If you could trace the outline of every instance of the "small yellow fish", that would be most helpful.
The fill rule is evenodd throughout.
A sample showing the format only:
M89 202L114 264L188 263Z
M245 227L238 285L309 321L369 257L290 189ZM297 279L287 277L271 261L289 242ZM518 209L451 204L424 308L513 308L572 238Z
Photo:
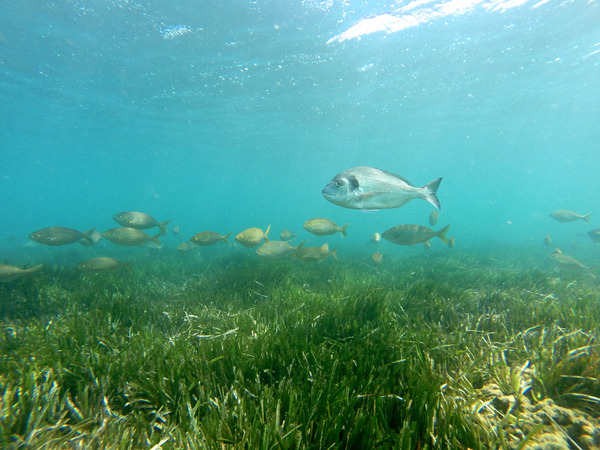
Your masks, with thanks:
M33 273L39 270L44 265L40 265L27 269L21 269L21 268L5 264L0 264L0 282L8 282L20 277L26 275Z
M124 227L134 228L142 230L155 227L159 227L160 231L160 235L165 235L167 232L167 225L172 221L170 220L161 223L149 215L141 212L131 211L123 212L113 215L113 219L118 223Z
M570 222L575 221L581 219L588 223L590 222L590 217L591 213L585 214L586 215L581 215L575 212L567 210L559 210L552 212L549 216L555 220L561 222Z
M81 232L70 228L60 227L48 227L29 234L29 238L38 243L50 246L58 246L71 244L82 240L86 240L90 241L90 237L95 232L95 227L85 232Z
M379 252L375 252L371 257L372 260L375 265L379 265L382 263L383 255L383 254Z
M298 260L304 262L317 262L322 260L326 258L330 255L337 259L337 248L330 252L327 242L320 247L311 247L299 248L294 252L293 257Z
M302 247L304 243L304 241L297 246L294 247L285 241L268 241L260 246L256 251L257 255L264 258L276 258L291 254Z
M250 228L243 231L236 236L235 240L243 246L247 248L252 248L258 246L263 240L268 243L268 234L270 230L270 224L264 233L262 229L256 228Z
M182 243L177 247L177 251L183 253L187 252L193 249L195 246L192 242L188 241Z
M545 235L544 241L544 245L546 246L550 246L552 241L550 236L548 234L546 237Z
M89 273L101 273L114 272L124 268L131 271L132 260L125 263L120 262L120 261L113 258L107 257L96 257L98 258L93 258L78 264L78 268L83 271Z
M450 225L448 225L437 232L425 226L405 224L393 227L382 234L383 238L397 245L412 245L425 242L435 237L440 238L444 243L449 244L448 239L445 237Z
M154 236L150 236L144 232L138 229L129 227L120 227L105 231L102 235L104 238L117 245L130 246L139 246L151 241L160 248L162 245L158 239L161 235L161 233Z
M375 243L379 243L381 239L381 234L377 232L373 234L371 238L370 237L371 242Z
M287 241L292 239L296 237L296 233L295 235L291 230L287 229L284 229L280 234L280 239L284 241Z
M455 245L455 239L456 238L452 237L448 240L448 244L447 244L449 248L453 248Z
M433 226L438 222L439 218L439 214L438 210L432 210L429 216L429 224Z
M332 221L327 219L321 218L314 218L306 221L303 225L305 229L313 234L321 236L326 235L331 235L340 232L342 236L347 237L347 233L346 230L348 225L347 223L341 227L340 227Z
M215 232L211 231L205 231L197 234L190 239L193 243L199 246L210 246L215 244L218 242L223 242L228 245L229 245L228 237L232 234L231 232L223 236Z

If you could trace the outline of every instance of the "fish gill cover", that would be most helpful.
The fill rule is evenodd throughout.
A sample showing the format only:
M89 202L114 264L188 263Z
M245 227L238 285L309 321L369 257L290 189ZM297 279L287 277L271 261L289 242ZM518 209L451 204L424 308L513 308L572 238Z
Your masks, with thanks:
M0 16L0 194L0 446L4 447L279 447L521 448L528 444L594 449L600 446L598 352L600 306L598 241L600 144L600 7L597 1L532 0L361 2L327 0L190 2L80 0L6 3ZM405 181L391 191L378 181L349 180L347 192L390 203L365 202L356 210L328 201L321 193L337 174L366 165ZM302 227L311 218L335 226L314 233ZM393 196L444 180L400 202ZM244 247L233 238L252 229ZM113 217L122 213L137 220L119 223ZM439 216L429 216L439 203Z

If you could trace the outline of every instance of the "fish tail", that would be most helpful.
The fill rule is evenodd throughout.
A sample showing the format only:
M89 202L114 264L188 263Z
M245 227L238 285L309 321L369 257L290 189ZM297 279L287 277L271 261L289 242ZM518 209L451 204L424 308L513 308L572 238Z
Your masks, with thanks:
M583 219L586 223L590 223L590 220L591 212L587 214L582 217Z
M228 239L229 237L232 233L233 232L229 232L229 233L222 237L222 240L225 244L230 245L230 243Z
M348 223L347 223L341 227L340 230L339 230L342 236L347 237L347 231Z
M122 266L125 270L131 274L133 274L133 267L132 265L134 261L133 259L130 260L122 264Z
M438 178L421 188L424 192L425 196L424 199L430 203L435 207L441 211L441 206L438 198L436 193L443 178Z
M443 228L436 233L436 236L440 238L444 243L448 245L448 240L446 236L446 234L450 227L450 224L449 224Z
M264 236L265 242L268 242L268 234L270 230L271 225L269 223L269 226L268 226L266 231L265 232Z
M160 248L162 248L162 244L159 240L159 237L163 236L161 235L163 234L159 232L157 235L151 237L151 240Z
M91 239L92 234L95 232L95 227L93 227L93 228L89 230L82 233L83 237L89 242L89 245L93 245L94 243Z
M168 229L167 227L171 220L169 220L158 224L160 231L160 235L162 236L167 234L168 233Z
M334 250L329 253L332 255L337 261L338 259L337 254L338 248L335 248Z
M303 241L295 247L295 250L297 250L301 248L302 248L306 241L305 239L304 241Z
M24 270L24 271L28 273L32 273L37 271L43 267L43 265L41 264L36 266L35 266L31 268Z

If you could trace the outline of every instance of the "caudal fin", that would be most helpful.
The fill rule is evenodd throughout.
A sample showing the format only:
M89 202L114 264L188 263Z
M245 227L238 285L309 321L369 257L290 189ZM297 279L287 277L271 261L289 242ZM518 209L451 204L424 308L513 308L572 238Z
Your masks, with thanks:
M172 221L170 220L166 221L161 223L159 223L160 235L162 236L167 234L168 230L167 225Z
M270 229L271 226L270 223L266 230L264 236L265 242L268 242L268 236Z
M159 232L157 235L151 237L150 239L158 248L162 248L162 244L159 240L159 239L162 235L163 234Z
M347 231L348 223L344 224L339 230L341 234L343 237L347 237Z
M449 224L443 228L436 233L436 236L440 238L444 243L448 245L449 244L446 234L450 227L450 224Z
M436 194L438 188L443 178L438 178L421 188L426 196L422 197L438 209L442 209L438 198Z
M230 245L230 243L228 239L229 237L232 233L233 232L229 232L229 233L222 237L222 240L225 244Z
M582 218L586 223L590 223L590 220L591 212L587 214L582 217Z
M37 271L43 267L43 265L38 265L28 269L23 270L25 271L23 272L32 273Z

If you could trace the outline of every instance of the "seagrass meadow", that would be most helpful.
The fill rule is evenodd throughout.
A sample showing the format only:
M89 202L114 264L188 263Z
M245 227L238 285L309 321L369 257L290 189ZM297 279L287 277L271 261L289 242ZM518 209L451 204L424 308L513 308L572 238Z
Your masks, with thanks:
M263 261L248 257L217 256L201 259L166 253L158 260L135 262L132 271L87 276L73 267L45 268L34 275L0 285L0 447L5 448L195 449L200 448L394 448L417 449L558 448L591 449L600 447L600 351L597 340L600 320L600 289L594 276L559 273L516 255L485 256L448 251L388 260L375 268L360 253L309 265L287 260Z

